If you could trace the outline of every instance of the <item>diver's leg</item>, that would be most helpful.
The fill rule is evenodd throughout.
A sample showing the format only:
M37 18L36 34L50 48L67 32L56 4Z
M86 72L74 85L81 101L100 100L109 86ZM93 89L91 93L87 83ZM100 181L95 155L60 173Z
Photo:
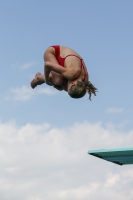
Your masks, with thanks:
M52 71L51 71L49 75L49 79L53 86L54 85L62 85L63 83L63 76L60 74L56 72ZM46 52L44 54L44 62L47 62L48 61L52 63L59 64L55 56L51 53L48 53L50 52L46 50ZM44 71L45 69L45 63L44 65Z

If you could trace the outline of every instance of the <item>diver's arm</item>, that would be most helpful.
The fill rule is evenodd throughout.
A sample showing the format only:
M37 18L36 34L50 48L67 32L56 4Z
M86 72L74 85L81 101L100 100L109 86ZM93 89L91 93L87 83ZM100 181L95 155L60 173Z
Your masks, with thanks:
M62 65L56 64L48 61L46 62L45 63L44 72L45 76L45 80L48 85L48 80L49 74L52 70L53 71L60 74L65 78L68 80L73 80L75 77L75 73L73 72L75 72L72 68L71 70L61 66Z

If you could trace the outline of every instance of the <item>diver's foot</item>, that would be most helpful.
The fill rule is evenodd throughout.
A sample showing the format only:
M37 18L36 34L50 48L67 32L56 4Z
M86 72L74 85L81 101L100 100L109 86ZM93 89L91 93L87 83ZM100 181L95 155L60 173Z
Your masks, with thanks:
M41 84L45 83L44 77L39 71L35 76L33 80L31 82L31 87L34 89L37 85L41 85Z

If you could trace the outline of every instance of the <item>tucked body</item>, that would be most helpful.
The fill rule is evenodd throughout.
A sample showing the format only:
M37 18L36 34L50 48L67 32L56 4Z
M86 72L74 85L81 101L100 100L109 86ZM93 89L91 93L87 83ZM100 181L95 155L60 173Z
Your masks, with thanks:
M52 46L48 48L47 48L45 52L44 53L44 75L39 72L35 75L34 79L31 82L31 87L34 88L38 85L45 83L61 91L61 90L65 90L71 97L75 98L79 98L84 96L87 90L90 95L91 98L91 94L92 92L95 96L96 95L95 91L97 90L88 80L88 72L85 64L81 56L75 51L70 48L62 46Z

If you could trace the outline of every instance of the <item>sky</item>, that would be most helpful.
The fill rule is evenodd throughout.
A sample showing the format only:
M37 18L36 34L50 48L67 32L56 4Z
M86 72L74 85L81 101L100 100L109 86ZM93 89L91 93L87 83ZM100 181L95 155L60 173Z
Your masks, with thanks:
M132 54L133 48L133 28L132 24L133 18L133 0L113 0L109 1L103 0L71 0L66 1L58 0L53 0L49 1L43 0L36 1L26 0L21 1L17 0L0 0L0 52L1 56L0 63L0 83L1 87L0 98L0 199L5 200L79 200L97 199L106 200L118 199L125 200L127 199L132 200L133 170L132 165L124 166L120 166L98 159L87 154L88 150L92 150L114 148L124 148L133 146L133 127L132 123L133 107L132 105L133 99L132 87L133 83L132 74L133 76L133 58ZM87 93L82 99L72 99L65 91L60 92L53 88L45 84L37 87L33 90L29 85L37 71L43 73L44 67L43 55L45 50L50 46L56 44L69 47L76 51L81 55L85 62L89 73L89 79L98 89L97 97L92 96L92 101L89 100Z

